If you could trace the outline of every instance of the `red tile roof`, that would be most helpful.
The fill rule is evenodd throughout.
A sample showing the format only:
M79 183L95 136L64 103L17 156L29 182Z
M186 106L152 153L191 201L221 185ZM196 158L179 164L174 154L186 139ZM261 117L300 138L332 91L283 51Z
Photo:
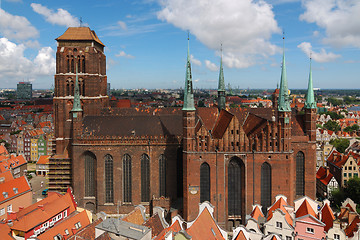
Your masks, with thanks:
M213 137L218 139L222 138L227 128L234 116L229 112L225 110L222 109L218 118L213 129L212 134L213 132Z
M138 207L136 207L136 208L123 218L121 220L132 223L139 225L141 225L143 224L145 220L143 216L140 208Z
M250 216L256 220L257 222L259 219L259 217L264 217L264 216L260 208L260 206L256 205L255 206L253 210L250 215Z
M165 235L169 232L170 232L170 231L175 233L180 231L181 230L183 229L181 227L179 221L175 221L170 227L166 228L160 233L159 233L157 237L154 238L154 240L163 240L165 239Z
M8 153L7 149L4 147L6 146L0 145L0 155L7 155Z
M14 179L14 178L11 171L10 170L0 173L0 181L3 177L4 178L4 182L9 181Z
M12 240L16 239L12 237L11 234L11 230L9 226L5 223L0 223L0 239L3 240Z
M193 223L186 231L192 238L192 240L201 240L205 239L210 240L220 240L218 239L224 240L224 238L218 226L215 221L206 207L205 207L203 211L200 214L197 219L195 219Z
M69 209L69 214L75 211L75 206L73 202L71 194L67 193L57 198L55 196L52 201L46 201L42 202L42 201L36 203L31 206L22 210L17 214L17 219L11 228L15 230L24 231L22 232L27 232L35 227L40 224L45 222L64 210ZM22 214L23 211L28 213ZM29 211L29 207L33 211ZM48 198L52 195L55 194L51 194ZM42 207L38 206L42 205Z
M332 210L328 204L329 203L325 203L325 204L321 210L321 221L326 224L325 225L324 229L326 232L333 226L333 222L335 219L335 217Z
M218 116L218 109L213 107L211 108L199 107L201 108L197 108L196 111L197 117L199 117L207 130L212 130L215 124L216 120Z
M4 182L5 183L0 183L0 203L2 203L8 201L13 198L17 196L19 196L27 192L30 192L31 190L30 186L25 176L23 176L18 178Z
M360 219L358 214L351 223L344 231L346 235L348 238L352 238L353 237L355 232L358 231L359 228L358 225L360 223Z
M36 164L48 164L49 162L49 158L52 156L48 155L44 155L40 156Z
M297 218L307 215L311 215L316 218L317 218L317 217L312 207L311 207L309 202L305 199L298 209L297 208L296 214L296 218Z
M328 174L327 171L324 167L320 167L317 172L316 174L316 178L320 181L325 185L327 186L333 177L333 174L329 172Z
M267 221L268 221L272 218L273 214L273 213L276 209L280 209L285 215L285 219L289 225L293 226L293 220L288 212L285 208L285 206L289 206L283 197L279 197L279 199L269 208L268 212Z
M65 40L85 40L94 41L98 43L103 46L105 46L104 45L97 36L95 32L93 31L88 27L69 27L65 32L64 34L57 38L55 39L58 41Z
M164 229L164 228L161 222L159 215L156 213L148 219L142 225L152 229L152 238L153 238L161 233Z
M76 212L69 216L65 219L55 225L51 228L46 231L42 234L37 237L40 240L45 240L54 239L55 236L59 234L66 238L71 236L90 224L90 220L88 215L87 214L86 210L85 210L81 212L80 213ZM76 229L75 224L79 223L80 222L81 227ZM65 234L65 230L67 230L69 234Z
M92 223L90 225L86 226L80 230L68 239L69 240L94 240L95 238L95 227L103 221L100 217L99 219L98 219Z

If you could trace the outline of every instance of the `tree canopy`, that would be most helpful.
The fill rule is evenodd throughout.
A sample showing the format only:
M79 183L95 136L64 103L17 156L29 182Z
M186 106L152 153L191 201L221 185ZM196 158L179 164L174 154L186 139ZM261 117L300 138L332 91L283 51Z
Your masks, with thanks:
M340 138L338 139L334 139L330 140L330 142L329 143L335 147L338 152L343 153L344 153L347 148L348 148L350 143L349 139L344 138Z

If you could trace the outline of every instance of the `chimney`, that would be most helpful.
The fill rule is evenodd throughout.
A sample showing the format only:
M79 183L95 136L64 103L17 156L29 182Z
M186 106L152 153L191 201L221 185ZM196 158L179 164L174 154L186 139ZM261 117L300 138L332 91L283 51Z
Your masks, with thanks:
M42 210L43 212L44 210L44 205L38 205L38 208Z
M19 211L23 210L25 208L23 206L19 206Z
M326 178L328 176L330 172L329 171L329 166L326 166Z

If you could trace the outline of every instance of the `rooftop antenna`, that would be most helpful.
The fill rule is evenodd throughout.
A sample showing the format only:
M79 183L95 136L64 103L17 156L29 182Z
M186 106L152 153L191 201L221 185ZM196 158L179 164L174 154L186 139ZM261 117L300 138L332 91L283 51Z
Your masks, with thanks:
M80 27L82 27L83 21L82 22L82 17L80 17Z

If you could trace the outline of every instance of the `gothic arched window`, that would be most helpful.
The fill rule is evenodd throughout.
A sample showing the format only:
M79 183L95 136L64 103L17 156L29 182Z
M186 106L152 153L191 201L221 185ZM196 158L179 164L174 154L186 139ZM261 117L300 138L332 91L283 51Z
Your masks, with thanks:
M159 158L159 192L160 196L166 196L166 159L164 155L165 154L161 154Z
M296 155L296 195L303 196L304 194L304 170L305 160L304 153L300 151Z
M131 202L132 200L132 168L131 159L130 155L126 154L123 157L123 199L124 202Z
M85 56L82 56L82 73L83 73L87 72L85 70Z
M85 162L85 196L88 197L95 197L95 192L96 174L95 176L96 168L96 159L95 155L89 152L87 152L84 154Z
M270 164L265 162L265 163L262 164L261 169L261 204L264 210L265 209L266 210L270 205L271 207L271 186L272 188L271 180L272 182L271 175L271 166Z
M112 203L113 201L113 159L111 155L107 154L105 157L105 202L108 203Z
M200 202L209 201L210 203L210 165L205 162L201 164L200 169Z
M149 202L150 200L150 163L149 156L145 154L142 154L141 159L141 202Z
M244 196L243 197L244 185L244 178L245 180L244 171L244 166L240 158L235 157L230 160L228 167L228 215L233 216L240 216L242 213L242 203Z

